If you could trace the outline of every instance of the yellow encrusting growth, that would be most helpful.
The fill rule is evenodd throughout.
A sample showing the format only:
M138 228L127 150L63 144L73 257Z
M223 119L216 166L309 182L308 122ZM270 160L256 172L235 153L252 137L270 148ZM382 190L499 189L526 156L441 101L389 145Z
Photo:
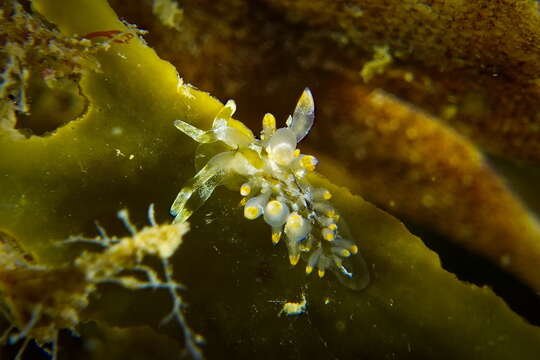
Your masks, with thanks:
M176 0L153 0L153 4L152 11L165 26L179 30L183 17L183 9L179 8Z
M374 52L373 59L365 63L363 67L360 72L360 74L364 82L367 83L374 77L377 75L383 74L387 67L393 63L393 59L389 51L389 46L374 46Z

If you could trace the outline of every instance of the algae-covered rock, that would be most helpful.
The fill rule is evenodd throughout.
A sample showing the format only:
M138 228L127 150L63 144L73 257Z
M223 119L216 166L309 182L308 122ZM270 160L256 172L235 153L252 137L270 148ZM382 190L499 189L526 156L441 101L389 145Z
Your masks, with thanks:
M185 182L194 176L195 142L174 128L175 119L206 130L223 106L217 99L182 82L183 70L163 60L117 17L104 0L65 1L37 0L31 5L48 23L58 27L59 36L90 37L94 43L121 34L132 34L91 55L99 64L99 72L87 67L75 81L87 104L80 116L41 136L13 136L12 131L0 134L0 229L4 246L0 258L0 289L8 315L24 303L14 330L44 343L55 340L33 334L32 312L55 303L39 293L47 290L53 300L75 298L76 293L83 293L84 301L75 305L76 323L56 322L58 326L81 332L83 347L78 352L89 358L131 358L146 351L158 358L177 358L181 349L196 359L195 343L207 359L224 358L350 359L361 358L505 358L535 359L540 350L540 330L516 314L491 289L462 282L442 268L437 254L428 249L420 239L410 233L400 221L332 182L344 183L361 192L370 182L355 181L364 174L354 164L360 157L348 157L346 140L372 121L382 134L411 119L421 124L415 130L444 135L445 154L457 156L448 182L438 184L436 198L457 180L451 176L466 168L483 174L478 180L500 189L492 207L502 215L516 213L535 224L525 209L487 168L479 151L452 131L386 97L366 105L353 86L345 85L344 115L340 115L336 105L325 109L334 90L342 90L332 81L321 83L331 88L313 86L316 112L311 148L320 156L322 170L327 162L328 180L316 174L308 179L313 186L330 190L332 204L339 212L368 267L371 282L367 288L356 292L342 285L331 273L323 278L305 275L305 268L290 265L284 244L272 245L270 227L261 219L249 221L244 217L239 194L221 186L190 218L190 232L170 244L159 230L175 225L147 225L146 215L149 204L154 203L159 224L173 220L167 211ZM391 151L397 152L395 159L411 160L415 152L431 150L418 146L408 149L397 144ZM52 281L20 282L17 277L30 271L39 271ZM535 238L520 240L520 253L535 256ZM416 183L408 189L400 178L394 191L410 191L411 196L427 190ZM186 286L176 295L142 288L141 279L152 287L178 290L172 283ZM345 135L336 135L348 114L357 126ZM159 322L172 306L181 322L165 324ZM112 278L111 284L92 283L91 291L78 291L85 281ZM371 148L374 163L385 157L387 149L378 150L376 137ZM59 359L77 357L77 349L64 349L59 341ZM365 170L388 179L381 163ZM477 231L496 231L498 225L479 222ZM130 210L131 223L120 213L125 225L115 216L122 207ZM256 104L260 113L273 110L267 99ZM417 160L433 171L444 160L423 161ZM64 241L75 237L98 244L86 245ZM529 279L525 263L514 270ZM255 120L244 116L239 103L239 119L251 124ZM356 108L367 107L365 121ZM58 281L80 276L81 282ZM412 203L408 212L415 213L420 208ZM461 195L450 187L449 196ZM335 124L319 119L336 118ZM167 259L162 271L159 260ZM279 113L278 122L286 121Z

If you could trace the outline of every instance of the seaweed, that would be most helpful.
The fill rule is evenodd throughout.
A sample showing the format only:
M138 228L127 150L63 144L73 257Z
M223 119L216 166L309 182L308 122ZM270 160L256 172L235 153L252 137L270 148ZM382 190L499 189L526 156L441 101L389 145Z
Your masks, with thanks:
M129 9L112 2L121 16L150 30L145 42L137 30L122 23L107 2L93 0L67 1L35 0L27 11L62 38L80 39L87 35L91 44L107 41L107 49L90 54L100 70L84 65L76 77L77 91L86 101L83 112L59 111L70 118L42 136L3 131L0 136L0 228L4 246L0 256L2 296L13 331L40 344L54 341L59 328L80 333L80 348L63 347L62 336L53 348L60 359L85 354L90 358L138 357L137 348L146 348L165 358L181 357L181 348L193 357L221 358L225 352L231 358L450 358L536 358L540 345L538 327L527 322L489 288L464 282L441 267L440 258L393 216L364 200L362 196L403 219L411 218L427 224L493 261L537 290L537 226L535 216L507 185L480 150L503 149L509 144L480 131L469 138L460 132L459 121L481 130L474 118L489 118L485 103L495 102L502 89L515 89L536 71L530 54L519 50L511 60L492 52L483 57L501 65L497 69L515 77L493 88L480 69L453 79L452 68L481 66L475 56L459 61L461 55L447 57L448 41L438 48L426 41L418 51L403 57L403 44L412 45L431 37L429 32L388 42L394 62L364 84L358 70L371 59L373 46L385 46L383 40L358 46L353 32L338 32L327 22L337 13L347 31L382 9L367 1L335 6L325 1L310 2L262 1L255 4L233 0L211 6L183 1L180 31L166 26L158 18L148 19L152 6L144 1ZM167 211L179 190L224 146L204 150L174 128L187 129L210 129L214 120L228 110L226 122L246 131L269 110L285 119L298 93L307 86L313 91L317 122L301 145L320 160L318 168L328 179L314 171L315 157L306 162L306 181L315 189L326 189L368 266L371 282L363 291L352 291L331 277L317 278L288 263L286 253L275 250L268 221L246 221L245 206L238 204L238 194L218 186L189 218L190 230L180 242L166 243L159 231L184 224L142 227L148 203L155 203L158 219L172 220ZM513 7L497 0L492 6L527 15L523 26L532 29L535 3L519 3ZM232 118L232 107L191 85L187 81L240 104L237 116L245 125ZM160 324L164 308L169 308L173 291L173 312L182 327ZM119 208L129 208L132 218L126 228L114 218ZM415 19L433 16L433 8L415 3ZM477 80L485 95L467 97L466 85ZM495 108L510 111L517 105L517 94ZM382 10L396 12L384 19L402 19L402 8L389 5ZM507 156L535 155L526 143ZM32 317L37 304L47 304L46 318ZM525 90L527 115L534 95L533 85ZM153 248L133 247L143 233ZM61 312L55 300L64 298L72 311ZM262 136L272 129L272 118L266 117ZM227 187L249 194L236 180ZM34 93L52 94L49 87L33 88ZM376 27L365 32L370 36L382 32ZM53 332L36 332L49 323ZM137 265L147 269L141 273L130 273ZM504 48L518 48L519 42L509 42ZM10 126L22 119L16 111ZM180 299L177 283L186 287ZM35 72L36 64L29 62L26 69ZM416 28L400 22L396 28ZM151 291L157 286L170 291ZM115 279L106 285L100 279Z

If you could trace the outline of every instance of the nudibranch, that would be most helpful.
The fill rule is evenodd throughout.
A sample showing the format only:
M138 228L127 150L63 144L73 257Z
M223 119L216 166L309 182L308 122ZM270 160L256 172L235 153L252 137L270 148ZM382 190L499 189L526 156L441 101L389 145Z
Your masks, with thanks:
M290 263L295 266L301 258L306 262L305 270L308 275L315 270L321 279L328 270L333 272L343 284L352 289L362 289L369 283L369 274L357 244L350 238L346 225L330 202L332 195L327 189L312 186L307 175L315 170L318 160L313 156L300 153L296 145L309 133L314 121L314 101L310 90L305 88L292 115L286 120L286 127L276 129L276 118L268 113L263 117L260 138L256 138L250 129L232 117L236 109L236 103L230 99L215 117L211 130L204 131L178 119L173 123L178 129L200 144L196 152L195 164L199 172L186 183L177 196L170 210L176 222L183 223L208 199L217 186L223 185L241 192L244 217L250 220L262 217L271 228L271 239L275 245L284 237L288 251Z

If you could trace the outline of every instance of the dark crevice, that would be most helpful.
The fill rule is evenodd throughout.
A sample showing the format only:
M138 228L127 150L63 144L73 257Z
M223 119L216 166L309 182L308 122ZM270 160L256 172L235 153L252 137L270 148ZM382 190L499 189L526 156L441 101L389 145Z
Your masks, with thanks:
M490 261L463 248L444 236L413 222L404 222L411 233L421 238L425 245L438 254L440 258L442 266L445 270L456 275L459 280L469 282L479 286L488 286L515 312L534 325L540 325L540 299L533 291L514 276L504 271Z
M37 79L31 82L28 90L30 110L30 114L17 114L17 122L15 127L20 132L27 137L33 136L46 136L52 134L55 130L80 117L87 112L89 104L81 89L78 81L65 79L56 81L59 83L53 88L49 88L41 79Z
M66 357L62 354L77 354L77 359L84 360L88 360L91 358L89 350L88 344L85 344L84 340L68 330L61 330L59 334L59 339L58 358L62 359ZM48 353L50 344L46 344L43 348L34 341L30 341L22 356L22 359L27 360L51 360L51 354ZM16 356L21 349L24 340L21 340L13 344L7 344L4 346L0 346L0 359L15 359ZM0 335L8 326L4 320L0 320Z
M504 158L500 156L488 155L486 157L490 165L497 173L502 175L506 184L516 196L520 198L527 208L538 216L540 213L540 187L537 185L540 184L540 164L532 162L522 161Z

